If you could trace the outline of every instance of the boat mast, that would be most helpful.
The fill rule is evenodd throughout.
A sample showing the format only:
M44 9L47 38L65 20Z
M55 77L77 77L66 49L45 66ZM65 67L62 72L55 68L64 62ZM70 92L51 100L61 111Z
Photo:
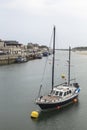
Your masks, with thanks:
M53 91L54 83L54 69L55 57L55 27L54 25L53 32L53 54L52 67L52 89Z
M71 47L69 47L69 55L68 68L68 87L70 84L70 67L71 55Z

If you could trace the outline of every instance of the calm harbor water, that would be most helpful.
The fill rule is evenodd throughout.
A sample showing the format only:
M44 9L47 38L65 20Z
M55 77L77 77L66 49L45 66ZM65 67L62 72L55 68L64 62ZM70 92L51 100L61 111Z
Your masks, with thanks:
M45 130L83 130L87 130L87 79L87 56L85 55L81 55L74 53L72 53L72 72L71 70L72 75L77 77L77 81L78 81L81 87L81 92L79 96L79 102L66 107L60 110L40 112L40 115L38 119L34 120L30 118L30 115L33 110L40 110L38 106L36 106L34 102L36 97L37 97L40 84L43 72L44 64L46 60L46 58L30 61L26 63L22 64L15 64L7 66L0 66L0 130ZM67 52L63 52L61 51L56 54L56 65L55 71L56 69L55 80L55 84L61 81L60 74L64 72L67 67L66 63L62 64L61 60L66 60L64 59L67 55ZM46 83L45 81L44 86L48 87L44 89L43 88L43 92L48 90L51 89L47 86L52 86L51 85L50 79L51 81L51 59L50 61L51 55L49 58L49 62L48 66L47 73L45 76ZM73 68L73 64L75 64L74 70ZM62 68L63 64L64 66L62 70ZM61 63L61 65L58 64Z

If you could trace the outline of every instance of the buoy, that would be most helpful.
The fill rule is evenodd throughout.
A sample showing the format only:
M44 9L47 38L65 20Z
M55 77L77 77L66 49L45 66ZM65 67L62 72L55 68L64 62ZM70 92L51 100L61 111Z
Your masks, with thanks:
M38 118L39 116L39 112L36 111L32 111L31 114L31 118Z
M75 103L79 100L76 98L74 99L73 100L74 104Z
M64 80L65 76L63 73L61 76Z

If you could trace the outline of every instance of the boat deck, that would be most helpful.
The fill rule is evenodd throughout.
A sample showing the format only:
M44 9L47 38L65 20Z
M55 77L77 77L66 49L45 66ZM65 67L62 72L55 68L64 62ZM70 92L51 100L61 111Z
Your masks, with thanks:
M41 101L50 102L55 102L59 100L61 98L57 96L47 95L48 96L43 96L41 99Z

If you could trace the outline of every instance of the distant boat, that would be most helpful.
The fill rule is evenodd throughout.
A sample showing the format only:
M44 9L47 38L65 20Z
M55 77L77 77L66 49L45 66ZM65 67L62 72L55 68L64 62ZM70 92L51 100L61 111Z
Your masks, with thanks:
M76 102L77 102L79 93L80 92L80 88L77 82L72 82L71 84L71 81L74 81L70 79L70 68L71 52L71 47L69 47L69 53L68 68L68 79L67 83L66 81L63 83L62 83L59 85L54 86L54 70L55 64L54 66L55 61L54 63L55 59L55 27L54 25L53 32L54 32L53 37L53 51L52 66L52 87L50 92L46 95L42 95L40 94L41 90L42 86L43 88L42 83L39 90L38 98L36 100L36 104L40 106L39 107L43 110L48 109L59 109L71 103ZM62 75L62 78L64 78L64 75Z
M40 53L36 55L35 58L38 59L42 59L43 55L44 54Z
M45 57L49 55L50 54L46 51L47 52L43 52L43 56Z
M3 51L0 51L0 55L6 55L7 53Z
M26 57L18 56L15 61L17 63L22 63L27 62L27 58Z

